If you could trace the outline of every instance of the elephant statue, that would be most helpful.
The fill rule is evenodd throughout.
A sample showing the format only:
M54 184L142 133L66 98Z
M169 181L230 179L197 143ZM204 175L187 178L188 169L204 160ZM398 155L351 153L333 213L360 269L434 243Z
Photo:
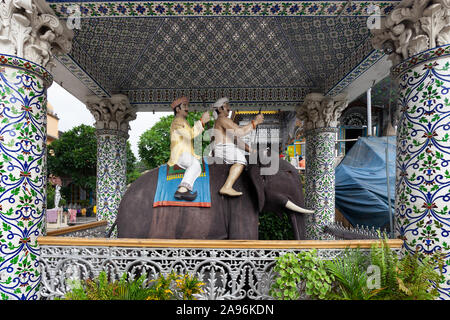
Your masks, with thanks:
M235 197L220 196L219 191L228 176L230 165L213 163L209 165L211 200L211 207L207 208L193 207L153 207L153 201L158 179L158 168L153 169L143 175L130 185L122 198L116 220L109 233L117 226L117 234L119 238L197 239L258 239L259 213L265 211L275 212L280 215L284 212L289 214L296 240L305 239L305 215L314 212L302 208L304 200L301 182L296 169L287 161L279 160L279 171L274 175L260 175L261 164L248 165L234 185L236 189L244 192L243 196Z

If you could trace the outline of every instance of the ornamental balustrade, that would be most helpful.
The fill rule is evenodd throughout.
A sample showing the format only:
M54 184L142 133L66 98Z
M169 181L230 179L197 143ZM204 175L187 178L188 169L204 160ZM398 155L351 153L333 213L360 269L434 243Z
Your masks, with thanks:
M274 299L268 294L276 275L273 270L276 258L289 252L297 253L303 250L316 249L319 257L325 260L336 258L343 254L346 248L360 247L367 254L375 240L317 241L259 241L237 240L203 240L117 239L70 237L63 236L83 231L69 228L65 232L55 236L39 237L41 278L40 299L52 299L63 296L80 280L97 277L101 271L106 271L112 279L119 279L125 271L132 279L145 273L150 281L160 275L167 275L173 271L179 274L194 274L204 283L203 292L196 296L199 300L229 300L252 299L257 300ZM389 247L396 252L400 252L402 240L388 240ZM94 228L104 227L105 223Z

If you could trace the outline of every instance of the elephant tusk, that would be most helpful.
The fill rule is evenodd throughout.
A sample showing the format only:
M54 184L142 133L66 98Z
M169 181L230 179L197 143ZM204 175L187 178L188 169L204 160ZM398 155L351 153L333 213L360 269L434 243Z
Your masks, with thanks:
M285 206L287 209L300 213L313 214L314 212L314 211L302 208L298 206L289 200L288 200Z

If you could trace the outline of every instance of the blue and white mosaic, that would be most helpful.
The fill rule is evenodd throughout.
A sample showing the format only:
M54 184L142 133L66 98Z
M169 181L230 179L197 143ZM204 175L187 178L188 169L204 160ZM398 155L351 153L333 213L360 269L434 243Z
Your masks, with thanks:
M110 134L99 131L97 131L97 160L97 214L98 220L107 220L107 230L109 230L116 219L121 199L126 190L126 143L127 139L126 135L122 134L118 131ZM112 238L118 234L115 228Z
M450 197L450 97L449 93L450 83L450 45L428 50L408 59L392 69L397 78L399 93L398 102L401 114L399 119L397 135L396 224L396 233L405 239L405 249L410 252L418 251L426 255L442 252L445 257L444 273L445 279L441 286L441 298L450 299Z
M75 5L79 6L82 17L131 17L142 16L149 17L160 16L164 17L173 16L261 16L265 17L270 16L367 16L371 15L366 9L372 5L377 5L380 9L380 15L388 15L399 1L353 1L350 3L347 1L293 1L288 3L281 1L260 2L258 1L177 1L165 2L131 1L127 2L119 1L84 1L80 2L72 1L68 1L50 0L48 1L58 16L63 17L69 16L71 12L67 10L70 6Z
M51 83L47 71L43 68L23 59L17 57L2 55L0 59L0 142L1 155L0 164L0 300L32 300L38 298L40 276L38 259L40 252L36 237L45 232L46 188L47 176L45 168L46 150L46 86Z

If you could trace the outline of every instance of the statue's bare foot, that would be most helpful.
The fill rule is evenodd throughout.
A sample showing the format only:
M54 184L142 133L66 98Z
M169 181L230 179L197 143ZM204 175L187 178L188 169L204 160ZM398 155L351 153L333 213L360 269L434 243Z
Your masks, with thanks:
M227 195L233 197L241 196L244 193L236 191L232 188L228 188L222 187L219 191L219 193L223 195Z

